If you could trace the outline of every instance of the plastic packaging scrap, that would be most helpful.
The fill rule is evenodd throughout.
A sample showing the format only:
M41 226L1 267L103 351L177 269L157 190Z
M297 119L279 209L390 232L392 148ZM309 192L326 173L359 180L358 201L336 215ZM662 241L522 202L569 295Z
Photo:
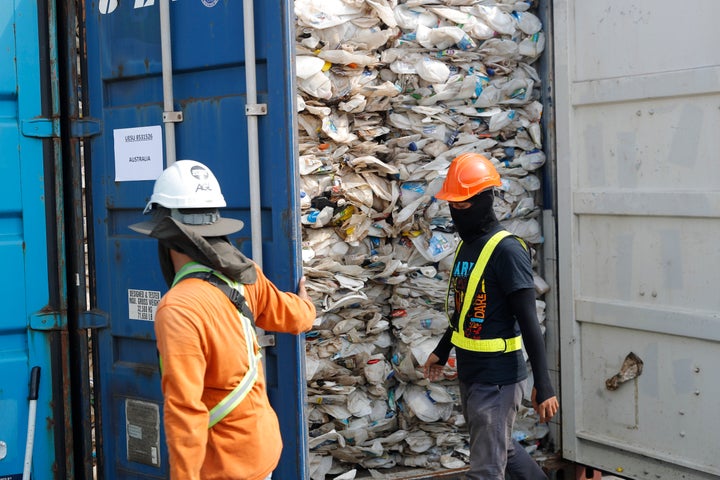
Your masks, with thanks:
M447 363L442 381L433 383L424 378L421 367L449 324L444 311L447 282L457 240L446 203L435 200L451 159L464 152L481 152L493 161L502 177L502 186L497 189L496 212L504 227L528 242L534 255L543 240L539 217L540 168L545 164L540 123L544 106L539 101L540 78L532 65L544 50L545 38L532 1L496 0L296 0L298 113L301 186L302 256L308 289L319 312L306 344L311 479L354 478L357 467L382 478L381 470L393 467L457 468L467 463L467 434L460 408L454 356ZM517 438L532 443L543 436L531 411L518 420ZM542 297L550 288L537 271L534 277L539 321L546 319Z

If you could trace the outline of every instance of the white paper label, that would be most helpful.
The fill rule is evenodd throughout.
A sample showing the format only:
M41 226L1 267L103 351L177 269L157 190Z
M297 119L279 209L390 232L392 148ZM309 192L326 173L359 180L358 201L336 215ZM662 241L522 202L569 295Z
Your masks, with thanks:
M133 320L154 321L154 318L161 295L160 291L153 291L133 289L128 289L129 319Z
M130 181L156 180L163 171L162 130L160 125L147 127L117 129L113 131L114 141L115 169L115 182Z

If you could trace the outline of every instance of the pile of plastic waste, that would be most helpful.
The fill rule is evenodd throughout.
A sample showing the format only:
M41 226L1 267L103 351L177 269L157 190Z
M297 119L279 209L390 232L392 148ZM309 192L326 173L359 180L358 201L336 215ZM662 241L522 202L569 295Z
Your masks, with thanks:
M444 310L448 275L457 242L446 203L435 200L451 159L464 152L481 152L496 164L502 178L495 210L505 227L535 247L543 243L536 200L542 185L536 171L545 163L540 123L543 107L538 98L540 79L533 65L544 49L544 33L531 1L441 0L295 0L297 39L296 52L304 273L319 315L307 339L308 424L310 429L311 477L316 480L357 467L373 471L390 467L459 468L467 462L467 434L460 408L453 357L448 363L445 381L430 383L423 376L421 367L448 325ZM540 275L535 276L539 297L548 290ZM544 321L544 303L538 299L538 319ZM539 438L545 431L521 437L525 441Z

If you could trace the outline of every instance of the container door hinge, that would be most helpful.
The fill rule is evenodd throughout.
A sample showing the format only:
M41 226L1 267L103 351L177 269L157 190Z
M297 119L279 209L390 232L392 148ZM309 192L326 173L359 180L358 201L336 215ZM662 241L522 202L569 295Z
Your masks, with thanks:
M33 330L43 331L56 330L63 330L67 328L67 320L66 316L57 311L50 310L49 308L45 308L31 315L30 316L30 329Z
M98 310L89 310L80 313L78 317L78 328L83 329L99 329L108 327L109 323L108 313Z
M60 138L60 124L58 119L38 118L21 121L21 130L23 135L27 137L40 138ZM101 122L95 119L76 119L70 121L70 133L72 138L87 138L101 134Z
M58 119L40 118L35 118L27 120L21 120L21 131L24 136L36 138L56 138L60 136L60 127Z
M87 138L99 135L102 133L102 126L101 121L91 118L85 118L81 119L77 119L71 120L70 127L72 138Z

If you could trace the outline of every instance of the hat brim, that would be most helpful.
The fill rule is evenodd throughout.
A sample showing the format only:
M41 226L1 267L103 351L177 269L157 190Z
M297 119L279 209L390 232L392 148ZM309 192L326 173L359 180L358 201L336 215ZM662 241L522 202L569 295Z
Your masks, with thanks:
M243 228L244 224L242 221L235 219L221 218L212 224L206 225L194 225L182 224L183 228L193 232L203 237L218 237L230 235L239 231ZM152 232L162 219L154 219L130 225L129 228L134 231L145 235L152 236Z
M452 202L462 202L467 200L486 191L491 190L494 188L502 186L502 182L498 183L494 183L487 187L481 190L470 195L466 195L456 194L446 191L442 189L433 196L437 199Z

